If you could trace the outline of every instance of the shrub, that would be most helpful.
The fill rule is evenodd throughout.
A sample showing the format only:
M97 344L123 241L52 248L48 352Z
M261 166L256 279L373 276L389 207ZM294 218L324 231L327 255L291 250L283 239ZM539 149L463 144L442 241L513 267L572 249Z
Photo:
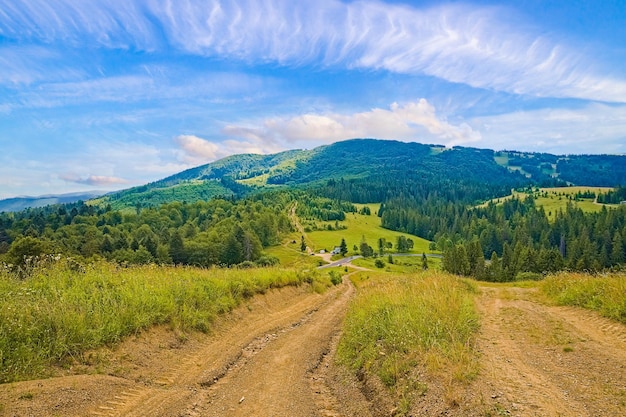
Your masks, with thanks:
M330 279L332 284L335 285L337 285L341 283L342 281L342 277L340 272L333 270L329 272Z

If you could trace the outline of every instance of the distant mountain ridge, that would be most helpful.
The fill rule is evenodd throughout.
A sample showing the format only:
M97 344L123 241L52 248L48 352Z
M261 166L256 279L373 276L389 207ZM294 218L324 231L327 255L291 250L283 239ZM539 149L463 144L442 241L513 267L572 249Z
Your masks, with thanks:
M102 192L92 191L88 192L80 192L54 195L54 194L38 196L22 196L0 200L0 212L12 212L21 211L30 208L37 208L55 204L62 204L71 203L79 201L85 201L93 199L102 195Z
M440 145L426 145L421 143L371 139L352 139L318 147L310 150L291 150L269 155L243 154L230 156L214 162L186 170L153 183L109 194L92 201L99 205L110 205L115 209L140 206L155 206L172 201L191 202L219 197L229 198L268 188L289 186L294 187L308 186L338 179L351 180L374 178L384 175L388 178L405 178L410 181L435 177L441 181L470 181L488 184L500 183L514 186L537 185L565 185L616 186L626 183L626 156L614 155L558 155L459 147L447 148Z
M472 184L474 188L482 186L489 188L492 192L530 185L549 186L577 185L614 187L626 184L626 155L558 155L512 151L497 151L458 146L453 148L410 142L370 139L352 139L318 147L310 150L291 150L269 155L247 154L233 155L211 163L192 168L148 184L95 197L92 193L57 196L27 197L0 200L0 211L17 211L29 207L40 207L45 205L90 200L90 204L102 207L109 206L113 209L151 207L174 201L191 203L216 197L233 198L273 188L290 187L319 187L339 181L359 182L360 197L347 185L341 190L336 189L332 193L343 199L384 201L386 188L394 188L396 192L425 185L447 187L451 184ZM364 184L371 185L371 193L363 194Z

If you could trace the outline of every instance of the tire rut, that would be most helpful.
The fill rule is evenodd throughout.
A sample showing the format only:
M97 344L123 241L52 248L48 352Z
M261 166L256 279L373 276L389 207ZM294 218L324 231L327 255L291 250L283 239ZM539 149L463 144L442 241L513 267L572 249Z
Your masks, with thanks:
M264 348L245 360L242 366L234 367L226 376L215 383L206 391L203 401L184 415L221 416L225 415L234 416L266 415L277 416L309 416L334 415L337 402L328 388L315 390L311 383L312 376L316 369L333 350L333 343L337 340L348 302L355 290L349 282L343 282L340 291L327 298L327 302L306 320L270 341ZM319 379L315 382L327 387L326 379Z
M240 321L221 331L204 346L191 354L180 358L177 365L155 377L150 381L133 389L121 392L91 410L91 415L112 417L131 416L195 416L203 407L208 393L232 374L242 371L258 355L282 338L311 322L321 310L333 309L339 299L345 299L341 304L341 311L345 311L347 304L346 294L351 294L352 290L348 283L330 290L325 296L311 294L286 307L265 315L253 314L246 320Z
M576 308L547 306L533 301L526 290L484 287L478 306L484 321L478 343L481 347L483 368L475 388L480 392L481 400L499 415L540 416L579 416L626 415L626 344L624 340L625 326L600 317L596 313Z

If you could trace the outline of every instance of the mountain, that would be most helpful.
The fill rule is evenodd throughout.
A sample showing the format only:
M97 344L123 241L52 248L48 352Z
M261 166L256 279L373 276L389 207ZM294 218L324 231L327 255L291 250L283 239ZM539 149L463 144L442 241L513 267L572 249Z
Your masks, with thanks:
M424 184L445 188L457 184L485 187L485 193L472 193L467 199L508 192L512 188L531 185L564 185L569 184L607 186L626 184L626 156L589 155L567 156L509 151L496 152L492 150L463 147L446 148L442 146L373 139L353 139L319 147L309 150L292 150L270 155L256 155L252 154L234 155L215 162L190 169L149 184L109 194L92 202L101 206L111 205L113 209L128 207L150 207L173 201L191 202L219 197L241 196L263 189L275 187L319 187L339 181L347 181L361 190L355 191L353 186L344 185L342 190L335 190L342 198L354 201L383 201L389 188L396 187L400 193L404 188Z
M29 208L37 208L55 204L62 204L71 203L79 201L85 201L93 199L101 195L101 192L92 191L90 192L70 193L66 194L56 195L26 196L4 199L0 200L0 212L14 212L23 210Z
M512 151L502 151L496 153L496 161L512 170L517 170L538 182L547 181L551 178L559 180L571 185L594 186L614 187L626 184L626 156L622 155L555 155L543 153L531 153Z

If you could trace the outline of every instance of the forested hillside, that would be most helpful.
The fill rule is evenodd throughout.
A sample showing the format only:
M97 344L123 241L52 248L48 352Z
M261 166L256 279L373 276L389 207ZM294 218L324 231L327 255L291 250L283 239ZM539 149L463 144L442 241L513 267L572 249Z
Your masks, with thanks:
M563 269L586 271L598 271L623 264L626 259L626 204L611 210L604 208L599 212L588 214L569 201L564 211L557 211L554 222L549 222L546 211L535 206L532 196L523 200L511 198L500 205L492 203L485 207L470 207L450 202L446 203L422 205L406 200L395 200L387 204L382 214L382 223L384 227L417 235L433 241L436 248L444 252L444 268L454 273L477 276L482 279L497 281L510 281L531 272L536 277ZM485 265L485 258L491 260L489 265Z
M562 184L562 178L603 184L624 179L624 157L584 156L557 157L549 154L528 154L459 147L449 149L439 146L367 139L360 139L336 143L307 151L290 151L272 155L240 155L185 171L157 182L107 195L95 200L0 214L0 260L22 267L28 257L48 253L60 253L85 259L102 258L122 264L182 264L203 266L249 263L274 264L278 259L265 256L264 249L279 244L294 227L288 216L291 208L296 206L298 215L323 222L335 222L332 229L341 231L346 214L356 210L353 203L377 203L383 227L434 241L431 247L444 252L444 268L452 272L492 280L513 280L530 273L536 276L564 268L596 271L621 265L626 258L626 204L590 213L576 206L576 201L549 215L532 200L510 199L501 204L479 205L492 199L509 195L512 189L520 189L541 183ZM622 186L593 196L595 201L616 204L626 197Z
M282 234L291 230L291 225L286 215L287 196L276 196L234 201L218 199L190 204L176 202L165 204L157 208L138 209L131 214L109 209L100 209L80 203L69 206L53 207L0 216L0 253L5 253L6 262L18 266L23 266L28 257L44 254L62 254L83 258L102 257L118 263L145 264L149 263L170 264L185 264L198 266L229 265L251 262L267 265L278 261L263 256L263 248L279 243Z
M399 189L406 189L419 184L436 184L449 190L460 181L464 184L479 184L486 189L473 194L473 199L482 199L492 196L508 194L511 188L526 185L534 182L517 172L508 170L496 162L493 151L459 147L449 149L439 146L368 139L356 139L302 151L295 150L272 155L236 155L213 163L188 170L156 182L105 196L93 202L102 207L109 205L114 209L142 207L156 207L161 204L174 201L196 202L216 197L243 197L253 192L278 187L285 188L319 186L340 184L339 188L330 192L341 198L364 202L383 201L386 195L396 195ZM386 191L389 186L395 187L396 191ZM360 191L366 189L375 189L365 194ZM344 187L345 181L355 185Z

